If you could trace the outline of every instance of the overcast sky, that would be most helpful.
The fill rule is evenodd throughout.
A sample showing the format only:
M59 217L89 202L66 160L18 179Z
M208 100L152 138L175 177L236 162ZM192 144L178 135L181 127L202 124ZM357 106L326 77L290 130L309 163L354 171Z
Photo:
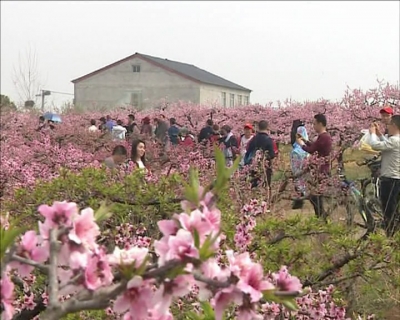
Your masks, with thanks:
M297 100L317 99L321 97L332 99L340 98L348 85L353 88L369 89L375 86L377 77L397 84L399 80L400 5L398 1L288 2L253 2L249 1L235 2L93 2L1 1L1 92L18 101L18 96L12 81L13 66L18 66L18 53L23 54L30 45L37 53L40 75L45 83L45 89L69 93L73 93L72 80L137 52L192 64L252 90L251 102L265 103L291 97ZM53 95L57 102L68 100L71 96Z

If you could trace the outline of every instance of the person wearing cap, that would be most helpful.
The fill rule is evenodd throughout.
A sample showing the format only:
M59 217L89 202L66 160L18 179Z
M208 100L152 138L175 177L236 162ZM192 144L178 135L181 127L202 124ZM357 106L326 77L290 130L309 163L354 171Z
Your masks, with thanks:
M244 158L246 154L248 144L253 137L254 129L252 125L250 124L245 124L244 129L244 134L242 134L239 141L240 153L242 158L241 159L240 165L243 166L244 164Z
M393 116L394 112L392 108L388 106L386 106L380 110L381 120L382 122L385 126L385 131L384 133L387 137L388 133L388 125L390 124L392 116Z

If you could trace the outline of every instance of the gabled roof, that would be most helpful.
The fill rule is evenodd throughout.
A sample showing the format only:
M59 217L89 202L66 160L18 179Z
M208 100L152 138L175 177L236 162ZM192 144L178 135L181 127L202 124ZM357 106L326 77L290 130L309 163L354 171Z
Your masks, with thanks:
M160 58L142 54L136 52L135 54L118 61L79 78L71 81L74 83L76 83L115 66L136 57L158 66L170 72L172 72L195 82L233 89L238 90L251 92L251 90L234 83L197 67L193 65L188 64Z

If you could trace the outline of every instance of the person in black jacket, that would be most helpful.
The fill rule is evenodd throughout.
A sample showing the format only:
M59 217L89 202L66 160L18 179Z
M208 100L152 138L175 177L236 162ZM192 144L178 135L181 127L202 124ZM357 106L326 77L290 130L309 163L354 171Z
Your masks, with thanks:
M225 146L223 150L226 161L226 166L231 166L236 158L236 157L239 152L238 146L238 142L236 138L231 131L231 127L227 125L223 125L221 129L221 136L222 136L219 141L221 143Z
M206 126L202 128L200 132L198 137L198 141L199 143L203 143L207 142L210 137L213 133L213 128L212 130L213 122L211 119L208 119L206 123Z
M135 116L133 114L129 114L128 117L128 123L125 127L127 130L127 138L135 133L139 133L139 130L137 124L135 122Z
M245 165L250 164L257 151L260 150L264 153L267 167L265 169L267 182L267 186L269 189L272 181L272 160L275 156L275 154L272 140L268 134L268 121L263 120L258 123L258 132L250 142L245 156ZM261 179L257 176L256 172L252 171L251 174L252 178L252 188L257 187Z

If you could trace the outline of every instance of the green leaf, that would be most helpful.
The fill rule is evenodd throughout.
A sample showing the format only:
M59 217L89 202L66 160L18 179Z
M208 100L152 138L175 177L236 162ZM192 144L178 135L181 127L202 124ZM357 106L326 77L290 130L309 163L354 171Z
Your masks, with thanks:
M239 166L241 157L236 158L234 163L231 168L226 168L225 162L225 158L223 152L217 147L215 147L215 151L216 171L216 176L217 176L213 190L214 194L218 195L218 192L222 191L226 184L229 180L231 176Z
M271 290L267 290L263 291L263 298L268 301L271 302L275 301L275 298L274 293L275 289Z
M209 302L200 302L202 308L205 316L208 320L209 318L210 320L215 318L215 314L214 311Z
M184 194L186 199L197 206L199 202L199 188L200 184L199 181L198 172L196 169L190 168L189 173L189 184L185 184L185 192Z
M189 312L186 312L185 316L187 320L202 320L202 316L201 318L199 315L192 311L187 311Z
M221 231L219 231L212 239L211 235L207 236L206 240L204 242L202 248L201 248L199 253L200 257L200 260L204 261L206 260L215 254L214 250L210 250L210 248L215 242L217 240L221 233Z
M180 275L184 273L185 266L179 266L177 267L172 270L168 272L165 278L171 279L171 280L176 278L179 274Z
M146 270L147 265L147 261L148 262L150 258L149 255L147 255L140 266L139 267L136 272L136 274L140 276L144 274Z
M287 309L291 311L295 311L298 310L297 304L296 303L294 299L290 299L286 300L283 300L282 303Z
M10 226L8 230L3 230L5 229L1 228L0 233L0 258L2 262L6 252L16 241L15 241L17 237L26 231L27 229L26 227L18 228L13 225L15 224L11 225Z
M200 239L199 234L197 230L198 229L194 229L193 235L194 239L194 243L196 248L199 249L200 245Z
M223 152L216 146L214 149L216 165L217 175L217 179L218 181L218 176L223 176L224 173L226 168L225 163L225 158Z
M241 160L241 156L240 156L236 158L231 168L228 169L229 177L227 178L230 178L233 174L239 167L240 162Z
M101 205L98 210L97 209L94 216L97 223L99 223L110 218L112 215L112 214L109 209L109 208L104 201L100 203L102 204Z
M190 184L195 191L198 191L200 186L198 172L196 169L192 168L190 168L189 173L189 178Z

